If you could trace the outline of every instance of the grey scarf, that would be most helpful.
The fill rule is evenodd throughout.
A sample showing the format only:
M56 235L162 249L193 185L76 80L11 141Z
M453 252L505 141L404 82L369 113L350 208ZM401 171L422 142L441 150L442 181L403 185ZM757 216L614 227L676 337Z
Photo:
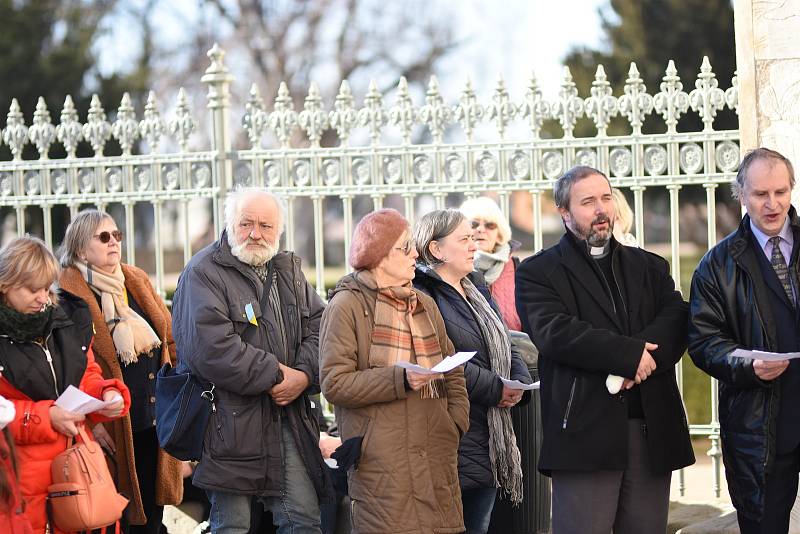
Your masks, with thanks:
M487 283L491 285L498 279L510 258L511 250L510 242L498 247L493 253L489 253L479 250L474 253L474 269L482 273Z
M522 501L523 493L521 461L521 455L516 443L510 409L494 407L488 407L489 447L489 454L495 478L496 487L501 487L512 503L517 504ZM491 369L503 378L510 378L511 362L511 349L508 331L505 325L497 315L483 296L468 278L463 278L462 283L469 303L478 317L477 321L488 349Z

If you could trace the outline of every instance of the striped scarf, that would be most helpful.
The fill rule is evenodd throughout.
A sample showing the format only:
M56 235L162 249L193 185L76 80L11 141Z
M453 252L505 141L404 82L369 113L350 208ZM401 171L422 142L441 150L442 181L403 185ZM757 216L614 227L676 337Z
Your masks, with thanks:
M432 321L413 288L409 284L401 287L378 288L369 360L371 366L380 367L394 366L398 361L415 362L425 368L430 369L442 360L442 354L437 335ZM440 398L446 395L443 375L431 381L421 392L422 398Z
M523 494L521 454L518 448L512 422L510 409L493 406L488 408L489 444L489 454L495 478L495 483L515 505L522 501ZM484 297L469 279L465 277L462 282L468 301L479 320L477 321L487 347L491 370L504 378L510 378L512 356L508 329Z

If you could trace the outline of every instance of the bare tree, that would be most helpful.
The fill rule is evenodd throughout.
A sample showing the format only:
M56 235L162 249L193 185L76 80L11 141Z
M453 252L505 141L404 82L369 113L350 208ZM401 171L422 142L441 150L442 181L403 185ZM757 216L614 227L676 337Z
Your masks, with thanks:
M245 78L237 81L245 85L238 93L246 94L246 85L257 83L266 103L274 100L281 82L286 82L296 106L300 107L311 82L316 82L324 99L331 100L338 90L341 80L350 79L356 91L365 90L370 79L376 79L379 88L385 91L395 86L402 75L412 84L426 84L438 61L452 51L458 44L454 36L455 10L441 3L417 0L390 2L383 0L201 0L207 17L215 19L214 32L204 27L193 38L194 46L207 47L212 39L221 41L226 49L229 64L243 66Z

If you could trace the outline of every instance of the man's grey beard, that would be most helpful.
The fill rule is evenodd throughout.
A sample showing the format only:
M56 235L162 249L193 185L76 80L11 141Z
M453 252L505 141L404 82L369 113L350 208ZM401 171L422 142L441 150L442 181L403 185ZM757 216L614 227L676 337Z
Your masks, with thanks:
M579 238L585 240L590 246L597 247L604 247L610 240L613 230L613 221L609 218L607 214L600 214L592 221L588 228L581 226L575 222L575 217L572 218L573 224L570 228ZM604 222L608 223L608 230L602 235L594 230L593 226Z
M261 266L267 263L277 252L276 247L264 240L255 241L248 236L242 243L237 243L235 234L229 230L228 235L229 244L231 247L231 253L242 262L255 267ZM250 244L256 244L263 248L255 250L245 248Z

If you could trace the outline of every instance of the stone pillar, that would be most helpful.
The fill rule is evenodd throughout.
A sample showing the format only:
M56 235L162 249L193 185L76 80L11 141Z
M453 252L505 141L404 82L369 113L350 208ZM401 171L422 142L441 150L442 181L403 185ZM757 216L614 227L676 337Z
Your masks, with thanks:
M800 46L796 37L800 34L800 0L735 0L735 26L739 95L739 115L742 152L760 146L765 146L777 150L789 158L800 169Z

